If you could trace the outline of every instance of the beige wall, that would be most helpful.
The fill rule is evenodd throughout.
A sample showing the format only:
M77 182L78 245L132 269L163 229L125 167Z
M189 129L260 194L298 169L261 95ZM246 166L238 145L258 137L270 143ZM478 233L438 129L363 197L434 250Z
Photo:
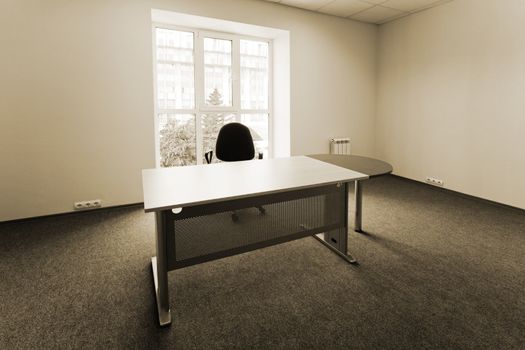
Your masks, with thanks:
M142 201L141 168L154 167L153 80L152 74L151 7L290 30L291 45L291 153L296 154L327 152L327 140L334 136L352 136L355 153L374 154L375 74L375 51L376 27L264 2L244 0L180 0L163 1L95 0L3 0L0 4L0 157L2 164L0 187L0 221L72 211L73 201L101 198L105 207Z
M391 162L394 166L396 174L421 181L430 176L444 180L447 188L518 207L525 208L525 16L525 0L480 1L476 0L456 0L442 6L381 26L379 31L378 58L377 156Z

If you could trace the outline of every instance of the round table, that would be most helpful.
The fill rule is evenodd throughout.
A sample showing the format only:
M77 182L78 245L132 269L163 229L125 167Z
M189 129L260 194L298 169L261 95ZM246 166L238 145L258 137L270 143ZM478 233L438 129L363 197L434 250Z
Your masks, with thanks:
M389 163L379 160L367 157L354 155L322 154L307 155L309 157L332 164L367 175L371 178L374 177L389 174L393 171L393 167ZM354 230L358 232L362 232L362 186L360 185L360 181L355 181L355 213Z

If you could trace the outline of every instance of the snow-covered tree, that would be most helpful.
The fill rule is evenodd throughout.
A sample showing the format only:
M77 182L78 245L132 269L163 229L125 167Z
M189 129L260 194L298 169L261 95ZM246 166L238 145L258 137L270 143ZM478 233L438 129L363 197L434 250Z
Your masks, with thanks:
M195 128L193 123L187 122L182 124L173 118L169 120L165 127L160 132L160 144L161 166L164 167L180 166L196 164L196 147Z
M208 113L202 118L201 123L203 135L203 147L204 153L210 151L214 151L218 133L220 129L225 123L225 119L223 113L211 112ZM209 96L206 102L209 105L215 106L219 106L223 105L222 96L216 87ZM214 156L214 162L216 159Z
M217 142L217 136L222 126L230 122L235 121L235 115L227 114L220 112L209 112L201 119L202 133L202 140L204 152L205 153L213 150L215 153L215 145ZM206 101L209 105L216 106L222 106L223 102L221 93L215 87ZM213 157L213 163L217 162L217 158ZM206 162L203 154L203 162Z
M202 157L204 163L204 154L200 155L196 155L196 135L195 124L190 122L185 123L171 117L160 132L160 144L161 166L166 167L196 164L196 157ZM229 115L225 116L223 112L210 112L203 116L201 120L201 125L204 153L215 149L215 145L218 133L221 127L226 123L234 121L234 115ZM219 106L223 105L222 96L216 87L206 100L209 105L215 106Z
M214 89L210 95L207 100L208 105L219 106L223 104L222 97L222 96L216 87Z

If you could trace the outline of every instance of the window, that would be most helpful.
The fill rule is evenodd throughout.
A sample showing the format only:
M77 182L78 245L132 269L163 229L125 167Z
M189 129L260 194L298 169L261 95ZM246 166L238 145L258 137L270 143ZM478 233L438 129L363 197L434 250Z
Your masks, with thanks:
M237 121L244 124L250 128L257 152L263 153L265 158L269 157L271 149L270 123L271 119L270 88L270 67L271 44L268 40L214 32L207 32L185 29L156 26L154 30L156 91L155 98L156 114L157 156L159 165L164 167L200 164L205 163L204 154L214 148L218 132L224 124Z

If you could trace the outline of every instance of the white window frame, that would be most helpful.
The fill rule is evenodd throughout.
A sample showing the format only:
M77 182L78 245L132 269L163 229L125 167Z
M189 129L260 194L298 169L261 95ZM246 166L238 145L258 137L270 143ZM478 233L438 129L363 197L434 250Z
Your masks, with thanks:
M152 23L152 29L154 100L155 158L157 167L160 167L160 132L158 115L163 113L172 114L191 114L195 116L196 140L196 158L197 164L203 164L202 157L204 155L201 122L202 115L211 112L218 112L234 114L239 122L242 114L268 114L268 157L273 158L273 50L272 39L263 38L224 32L212 31L161 23ZM194 109L159 109L157 105L157 65L156 42L156 32L157 28L164 29L182 31L193 33L194 43L193 47L194 57ZM264 42L268 44L268 109L241 109L240 82L240 40L247 40ZM206 97L204 93L204 52L203 43L205 37L228 40L232 40L232 106L211 106L206 104Z

